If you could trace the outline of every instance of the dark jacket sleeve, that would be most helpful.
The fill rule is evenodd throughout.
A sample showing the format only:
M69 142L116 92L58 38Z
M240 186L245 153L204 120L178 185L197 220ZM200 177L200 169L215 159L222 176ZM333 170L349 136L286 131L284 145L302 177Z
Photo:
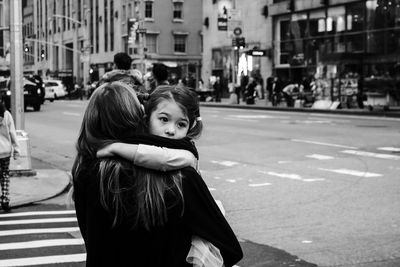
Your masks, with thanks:
M183 179L184 207L184 220L188 227L192 230L193 234L198 236L210 242L219 249L224 260L224 266L231 266L235 264L243 257L243 253L239 243L234 233L212 196L207 186L203 180L193 168L182 169Z

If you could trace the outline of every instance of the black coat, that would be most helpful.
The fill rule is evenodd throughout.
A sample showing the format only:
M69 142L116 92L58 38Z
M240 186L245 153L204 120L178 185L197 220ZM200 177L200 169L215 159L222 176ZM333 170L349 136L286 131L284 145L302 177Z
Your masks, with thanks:
M75 205L79 226L86 244L87 256L87 266L135 266L146 267L169 266L173 267L190 266L185 260L191 245L191 239L193 235L199 236L215 245L220 251L224 259L225 266L231 266L238 262L243 256L238 240L216 204L203 180L193 168L185 168L181 170L183 177L184 213L181 217L181 205L172 205L168 212L168 221L164 226L155 228L150 232L141 227L132 228L128 218L116 227L111 227L112 219L107 211L103 207L100 202L99 188L98 165L99 159L86 160L85 167L78 177L74 177L74 193ZM128 183L133 179L140 179L140 177L132 177L130 172L123 175L120 180ZM167 204L171 204L176 200L168 198ZM126 162L127 166L132 163Z

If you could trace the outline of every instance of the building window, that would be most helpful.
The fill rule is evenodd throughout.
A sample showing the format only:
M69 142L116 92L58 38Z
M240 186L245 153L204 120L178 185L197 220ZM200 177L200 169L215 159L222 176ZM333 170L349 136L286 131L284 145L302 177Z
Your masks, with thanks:
M183 11L182 13L183 7L183 3L181 2L174 2L173 5L173 19L175 19L182 20L183 18Z
M185 35L174 35L174 52L179 53L186 53L186 42L187 36Z
M145 18L153 18L153 2L151 1L146 1L145 4Z
M157 53L157 34L146 34L146 44L147 52L150 53Z

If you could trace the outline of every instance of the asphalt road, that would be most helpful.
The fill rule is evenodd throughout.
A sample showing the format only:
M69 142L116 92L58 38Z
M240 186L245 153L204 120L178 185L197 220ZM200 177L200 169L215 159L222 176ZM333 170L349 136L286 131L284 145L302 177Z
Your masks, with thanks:
M400 202L400 182L398 173L400 169L400 119L280 112L210 108L203 107L201 111L205 128L203 135L196 143L200 152L200 169L214 197L222 202L229 222L241 240L257 247L248 250L247 257L239 266L275 266L262 261L252 261L263 252L275 248L320 266L400 266L400 216L398 209ZM43 105L41 112L26 112L26 130L29 134L32 150L32 158L39 159L57 168L70 170L74 154L74 144L80 125L86 101L57 101ZM272 253L263 258L273 257Z

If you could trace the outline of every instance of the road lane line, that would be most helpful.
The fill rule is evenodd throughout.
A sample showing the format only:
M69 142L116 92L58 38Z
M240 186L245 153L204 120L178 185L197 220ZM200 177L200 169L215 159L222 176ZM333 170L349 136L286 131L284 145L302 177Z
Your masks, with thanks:
M303 178L299 175L298 174L282 173L272 172L258 171L261 173L267 174L273 176L279 177L282 178L286 178L288 179L300 181L307 182L323 181L326 179L322 178Z
M40 240L21 242L5 243L1 243L0 246L0 250L8 250L27 249L35 248L48 247L58 246L79 245L83 245L84 243L83 239L81 238L71 238L67 239L54 239Z
M229 167L231 167L239 164L238 162L230 161L217 161L214 160L210 162L216 164L217 164Z
M317 168L320 170L332 172L342 174L354 176L369 178L372 177L379 177L383 176L382 174L372 173L360 171L355 170L343 169L333 169Z
M71 116L81 116L81 114L79 113L67 112L63 112L64 115Z
M306 157L311 158L317 159L320 160L328 160L333 159L335 158L330 156L318 154L312 154L310 155L306 155Z
M59 255L48 256L38 257L20 258L12 259L0 260L0 267L19 266L32 266L36 265L55 264L73 262L82 262L86 261L86 254L84 253L79 253L81 254Z
M0 214L0 218L11 217L16 217L31 216L50 215L60 215L71 214L75 214L75 210L63 210L59 211L38 211L26 212L12 213Z
M77 221L76 217L72 217L68 218L52 218L36 219L16 220L14 220L0 221L0 225L13 225L30 224L49 223L71 222L75 222Z
M336 147L351 149L359 149L356 147L354 147L342 145L329 143L320 142L309 140L293 139L291 139L291 141L296 142L306 143L320 145Z
M394 147L380 147L376 149L380 150L394 152L400 152L400 148Z
M262 183L258 184L249 184L248 186L252 187L256 187L267 186L271 185L271 183Z
M47 228L27 229L7 230L0 231L0 236L7 236L22 235L29 234L48 233L59 233L72 232L79 231L79 228L77 227L63 227L61 228Z
M360 156L373 157L383 159L387 159L400 160L400 156L387 154L377 153L370 152L364 151L346 150L340 152L354 155Z

